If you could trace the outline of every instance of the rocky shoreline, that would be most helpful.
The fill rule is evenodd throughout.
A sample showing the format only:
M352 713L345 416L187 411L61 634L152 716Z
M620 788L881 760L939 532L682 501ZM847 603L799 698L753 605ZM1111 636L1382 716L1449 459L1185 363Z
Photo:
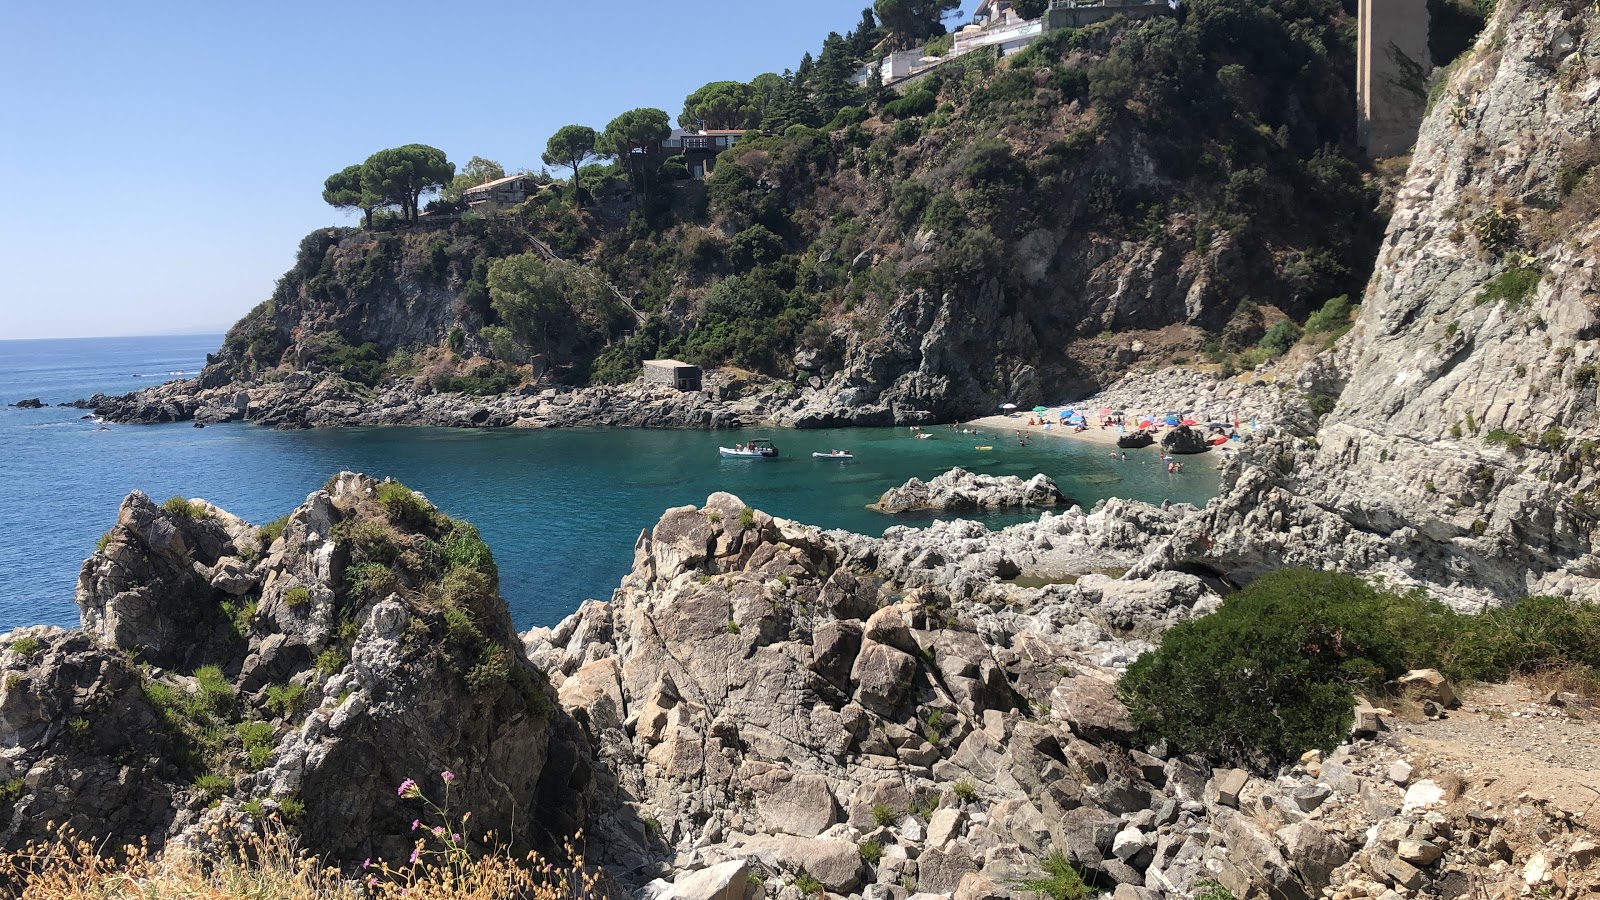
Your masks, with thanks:
M879 539L774 518L725 493L668 512L636 542L634 566L608 601L590 601L557 626L514 634L477 534L399 486L344 472L270 529L256 528L201 500L154 502L131 494L101 550L85 563L77 596L83 629L23 628L0 639L0 783L13 784L0 841L14 847L52 820L71 822L92 838L190 845L219 829L240 834L273 810L292 811L307 845L343 864L406 854L413 811L393 785L426 771L451 771L477 821L545 849L582 827L590 861L642 900L799 900L813 889L856 900L1021 900L1055 853L1122 900L1190 897L1216 882L1240 898L1458 896L1460 884L1561 885L1567 897L1600 879L1592 832L1552 800L1499 805L1493 765L1469 771L1418 749L1455 700L1434 674L1416 673L1411 695L1427 717L1359 710L1351 740L1331 754L1309 753L1272 773L1224 769L1139 739L1113 689L1122 670L1174 625L1214 611L1222 599L1204 579L1172 569L1118 577L1181 536L1200 510L1111 500L992 532L974 521L891 528ZM1563 741L1590 740L1596 727L1580 715ZM130 777L112 777L128 758L145 760ZM197 779L197 758L218 777Z

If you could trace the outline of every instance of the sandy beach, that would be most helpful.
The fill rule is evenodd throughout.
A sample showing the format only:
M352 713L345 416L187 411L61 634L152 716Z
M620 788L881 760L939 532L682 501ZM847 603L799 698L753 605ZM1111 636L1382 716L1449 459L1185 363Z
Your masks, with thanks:
M985 417L963 423L961 427L976 428L986 434L991 433L1014 440L1019 432L1031 437L1044 436L1070 438L1103 445L1114 445L1121 435L1114 427L1103 429L1093 426L1081 432L1074 430L1073 426L1062 426L1057 420L1063 406L1043 414L1024 414L1017 416L998 415ZM1026 424L1031 417L1036 422L1051 422L1049 429L1040 424L1030 425Z

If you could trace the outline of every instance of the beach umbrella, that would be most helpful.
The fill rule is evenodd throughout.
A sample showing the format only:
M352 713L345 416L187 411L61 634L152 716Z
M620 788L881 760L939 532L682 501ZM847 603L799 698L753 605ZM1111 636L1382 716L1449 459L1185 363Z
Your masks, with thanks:
M1034 407L1033 411L1036 413L1042 413L1048 411L1048 407L1042 406L1043 405Z
M1152 420L1147 418L1139 420L1138 427L1142 429L1146 429L1151 428L1153 424Z
M1181 421L1181 425L1188 426L1194 426L1198 424L1198 422L1191 418L1186 418Z
M1098 411L1098 415L1103 416L1109 416L1114 414L1110 408L1103 408Z
M1059 415L1059 419L1064 421L1070 419L1075 415L1072 411L1068 410L1063 410Z
M1178 416L1169 414L1165 418L1165 424L1170 427L1176 426L1180 424L1180 420Z
M1014 410L1018 408L1016 404L1012 403L1005 403L1000 406L1001 409L1006 410Z

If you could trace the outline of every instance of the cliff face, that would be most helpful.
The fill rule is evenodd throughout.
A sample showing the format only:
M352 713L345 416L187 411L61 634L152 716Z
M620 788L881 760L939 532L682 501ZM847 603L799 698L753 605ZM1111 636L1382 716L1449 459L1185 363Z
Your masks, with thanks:
M1345 384L1337 406L1312 442L1285 441L1259 454L1237 477L1232 494L1155 564L1194 563L1244 577L1285 564L1323 562L1422 583L1465 603L1547 592L1600 596L1594 494L1597 484L1597 363L1600 351L1600 226L1594 165L1600 120L1600 16L1590 3L1503 3L1471 55L1452 73L1424 126L1358 321L1341 351Z

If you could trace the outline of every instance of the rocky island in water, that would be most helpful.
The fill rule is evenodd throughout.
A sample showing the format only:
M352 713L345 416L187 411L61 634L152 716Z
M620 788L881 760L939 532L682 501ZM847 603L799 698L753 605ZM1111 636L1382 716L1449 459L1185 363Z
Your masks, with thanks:
M684 900L1155 898L1584 898L1600 889L1600 612L1600 13L1591 3L1503 1L1435 86L1405 174L1361 169L1348 133L1349 17L1338 5L1205 1L1176 16L1068 28L1005 60L935 70L929 79L737 145L708 180L668 179L630 237L605 222L632 201L620 176L590 185L588 210L555 191L507 214L313 233L271 299L234 328L198 378L84 403L112 422L250 422L281 427L422 424L466 427L931 425L1074 395L1089 408L1247 408L1265 423L1226 465L1224 492L1204 508L1111 500L1083 510L1047 478L999 480L957 470L885 493L880 510L1042 508L1039 519L999 530L966 520L860 536L773 517L724 492L666 512L639 536L628 576L555 626L515 633L489 546L410 487L345 471L280 520L251 525L204 501L131 494L78 580L82 628L21 627L0 640L0 884L37 878L60 825L100 849L146 845L166 859L232 859L252 841L286 840L314 857L328 896L387 895L537 852L554 867L519 870L548 894ZM712 368L702 392L632 381L642 358L683 354ZM563 325L524 317L554 283Z

